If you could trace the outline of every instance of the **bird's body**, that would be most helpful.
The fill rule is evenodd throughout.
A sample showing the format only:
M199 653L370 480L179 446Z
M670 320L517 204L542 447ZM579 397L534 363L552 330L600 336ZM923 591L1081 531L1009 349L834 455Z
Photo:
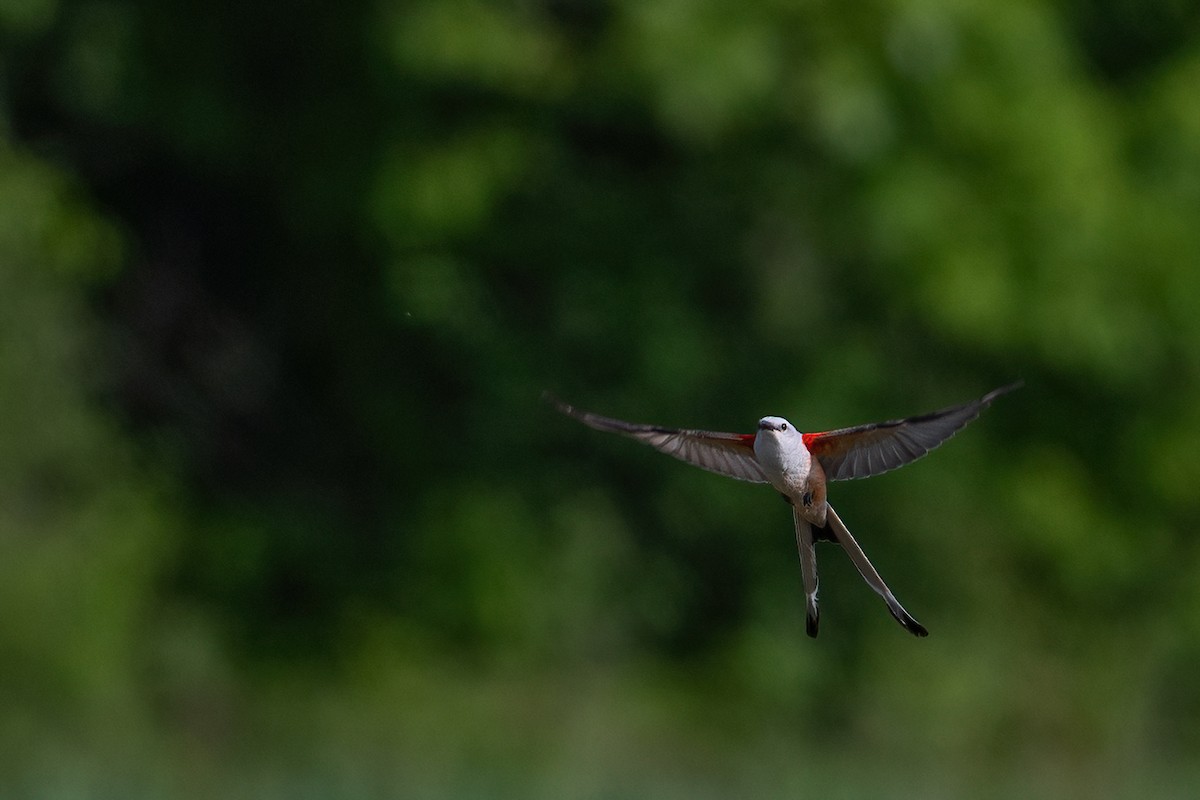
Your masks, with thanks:
M768 482L794 507L801 510L801 514L807 521L820 527L825 527L825 475L818 460L813 457L803 437L788 421L780 417L764 417L759 423L759 432L755 435L753 448L755 456Z
M770 484L792 507L806 598L807 630L810 636L817 636L819 613L817 601L818 580L815 553L815 541L826 540L841 544L866 582L884 599L891 614L912 634L924 637L928 632L899 603L827 500L827 481L868 477L911 463L942 443L972 420L997 397L1019 387L1015 384L995 390L976 401L919 416L817 433L801 433L786 419L775 416L761 417L756 434L740 434L678 429L629 423L583 411L553 400L559 410L594 428L630 436L695 466L737 479Z

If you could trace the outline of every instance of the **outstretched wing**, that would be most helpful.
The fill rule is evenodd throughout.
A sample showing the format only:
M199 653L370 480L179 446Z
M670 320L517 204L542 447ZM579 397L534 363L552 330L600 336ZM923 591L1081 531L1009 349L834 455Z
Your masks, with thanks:
M1020 387L1022 383L1018 382L995 390L975 401L913 417L863 425L826 432L804 434L804 442L816 456L830 481L870 477L903 466L923 456L944 442L976 417L998 397Z
M657 426L630 423L577 409L547 394L546 399L560 411L595 429L622 434L643 442L662 452L706 470L737 479L754 482L767 482L766 478L755 457L753 446L755 434L741 434L665 428Z

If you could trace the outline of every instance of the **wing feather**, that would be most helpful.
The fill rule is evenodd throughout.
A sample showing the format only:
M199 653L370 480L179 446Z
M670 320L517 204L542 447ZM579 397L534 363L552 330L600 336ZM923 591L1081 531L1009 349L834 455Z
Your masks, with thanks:
M974 419L999 396L1019 388L1022 384L1018 382L995 390L975 401L912 417L805 435L805 441L812 453L817 457L830 481L870 477L903 466L923 456L941 444Z
M658 426L631 423L578 409L547 395L547 400L561 412L595 429L625 435L649 445L662 452L706 470L744 481L763 482L768 481L755 457L753 446L755 435L667 428Z

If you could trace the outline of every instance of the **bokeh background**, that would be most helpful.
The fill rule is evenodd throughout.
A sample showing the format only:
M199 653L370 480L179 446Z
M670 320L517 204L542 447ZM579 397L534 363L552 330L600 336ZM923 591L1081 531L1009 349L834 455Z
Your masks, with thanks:
M1200 17L1195 2L910 0L857 3L724 0L476 0L263 4L215 0L0 0L0 795L17 798L1186 797L1200 779ZM899 597L933 634L918 641L899 629L837 548L822 545L823 632L807 640L789 510L765 488L724 480L558 416L538 400L546 388L583 407L641 422L742 431L775 412L811 431L915 413L966 400L1018 377L1027 382L931 458L874 480L835 485L831 496Z

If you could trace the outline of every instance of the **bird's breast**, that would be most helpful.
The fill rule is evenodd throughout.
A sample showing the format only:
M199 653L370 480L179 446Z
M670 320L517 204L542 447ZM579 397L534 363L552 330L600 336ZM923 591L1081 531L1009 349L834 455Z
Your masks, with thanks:
M802 443L797 446L781 446L777 443L765 443L761 446L756 442L756 457L769 480L775 489L789 495L797 494L803 490L811 469L811 455Z

